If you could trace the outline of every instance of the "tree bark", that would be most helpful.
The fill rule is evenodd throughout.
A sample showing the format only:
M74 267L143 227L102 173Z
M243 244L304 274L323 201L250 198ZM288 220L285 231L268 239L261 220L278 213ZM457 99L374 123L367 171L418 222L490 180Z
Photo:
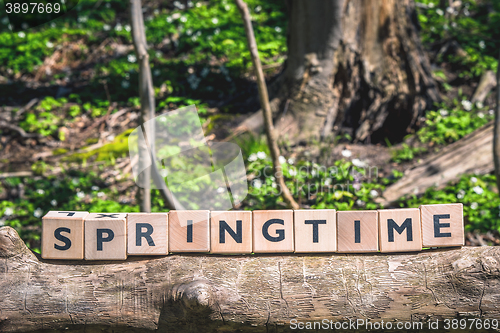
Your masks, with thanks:
M289 12L288 45L288 58L284 74L285 80L281 94L292 100L286 117L276 125L281 135L287 135L292 141L303 140L318 136L322 132L326 135L338 132L341 127L350 129L355 140L383 141L386 136L391 140L401 139L414 125L419 124L419 117L436 102L441 99L431 73L430 65L422 49L418 35L418 25L413 0L379 0L320 0L294 1L288 0Z
M0 296L0 332L24 332L41 330L98 332L205 332L220 331L259 332L287 332L292 319L303 321L328 319L334 321L369 319L373 321L423 321L466 316L487 319L500 318L500 247L471 247L422 251L418 253L386 254L249 255L244 256L200 255L173 255L162 257L139 257L117 262L97 262L42 260L29 251L11 227L2 227L0 231Z
M493 139L493 157L495 169L495 173L497 185L500 194L500 66L498 66L496 79L497 81L496 97L495 118L494 122ZM500 52L499 54L499 65L500 63Z
M268 92L254 34L250 15L246 3L242 0L235 0L243 21L244 23L248 46L251 56L257 79L257 83L260 103L263 111L265 130L272 160L273 166L273 173L280 193L287 206L293 209L298 209L300 208L298 204L294 199L287 186L284 179L280 161L279 162L280 153L273 123L271 106L270 105Z

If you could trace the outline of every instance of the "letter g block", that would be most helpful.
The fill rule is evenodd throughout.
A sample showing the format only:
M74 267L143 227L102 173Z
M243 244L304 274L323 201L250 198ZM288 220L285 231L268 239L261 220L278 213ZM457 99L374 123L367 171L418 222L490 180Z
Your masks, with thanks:
M42 219L42 258L47 259L84 259L84 219L88 214L88 212L66 211L49 211Z
M261 211L253 211L253 252L256 253L294 252L294 235L293 214L293 210L265 210Z

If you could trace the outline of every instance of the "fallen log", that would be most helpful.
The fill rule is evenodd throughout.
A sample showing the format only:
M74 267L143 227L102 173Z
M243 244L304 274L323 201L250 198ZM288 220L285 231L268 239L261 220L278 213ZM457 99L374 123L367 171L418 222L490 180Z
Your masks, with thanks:
M459 178L462 175L467 173L484 174L492 172L494 169L492 149L493 141L493 123L491 122L481 128L456 142L445 147L440 151L428 157L421 163L415 167L406 171L403 177L395 183L389 186L376 201L384 207L390 206L398 200L409 194L422 194L428 188L432 186L439 187Z
M500 313L500 247L469 247L401 254L349 255L334 254L322 255L290 255L228 256L174 255L144 259L130 259L120 262L44 261L30 251L12 228L3 226L0 230L0 274L0 332L27 332L39 330L101 332L199 332L220 331L259 332L290 331L290 320L307 321L328 319L335 322L361 319L377 321L424 321L448 318L473 317L499 320Z

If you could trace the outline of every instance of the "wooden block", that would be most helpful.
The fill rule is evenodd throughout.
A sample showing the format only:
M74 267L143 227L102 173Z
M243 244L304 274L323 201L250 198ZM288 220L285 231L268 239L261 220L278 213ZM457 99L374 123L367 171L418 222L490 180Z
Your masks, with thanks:
M436 247L459 246L464 246L464 231L463 210L463 206L460 202L455 204L440 204L424 205L420 206L422 230L423 247Z
M42 258L47 259L84 259L84 219L88 214L88 212L66 211L49 211L42 219Z
M420 216L420 210L417 208L407 208L405 209L396 209L378 210L379 216L379 236L380 252L386 252L422 251L421 229Z
M338 246L338 252L343 253L359 253L378 252L378 241L379 237L378 218L378 212L375 210L370 210L366 211L341 211L337 212L337 224Z
M188 211L169 211L169 252L210 252L210 238L209 215L209 210L201 210L197 211L192 210Z
M168 213L127 213L127 253L130 255L168 255Z
M263 210L259 211L253 211L253 253L267 253L290 252L294 251L293 217L293 210Z
M211 221L210 225L211 231L211 253L227 254L229 253L238 254L247 253L252 253L252 234L253 230L252 225L252 211L211 211Z
M125 260L127 256L126 248L127 244L126 225L126 213L90 213L85 219L85 260Z
M332 209L322 209L318 210L294 210L294 233L295 253L335 252L337 249L337 235L336 214L336 210Z

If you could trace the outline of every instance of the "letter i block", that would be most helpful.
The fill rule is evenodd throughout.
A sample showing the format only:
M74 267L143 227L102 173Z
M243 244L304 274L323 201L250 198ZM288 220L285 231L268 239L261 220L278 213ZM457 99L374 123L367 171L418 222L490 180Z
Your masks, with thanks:
M211 229L211 253L226 254L247 254L252 253L252 234L253 230L252 225L252 211L211 211L211 221L210 225Z
M337 235L336 214L336 210L332 209L321 209L317 210L294 210L294 223L295 245L295 253L336 252L337 248Z
M193 210L189 211L169 211L169 248L170 252L210 252L210 238L209 215L211 213L207 210L200 210L198 211Z
M253 252L256 253L294 252L294 238L293 215L293 210L263 210L261 211L253 211Z
M463 206L460 202L455 204L440 204L424 205L420 206L422 230L423 247L430 247L464 246L464 240Z
M375 209L370 211L341 211L337 212L338 251L341 253L359 253L378 252L378 240L379 236L378 217L378 213Z
M64 211L49 211L42 219L42 258L47 259L84 259L84 219L88 214L88 212Z
M127 213L127 253L130 255L168 255L168 213Z
M420 210L417 208L407 208L405 209L396 209L378 210L379 214L379 222L380 252L386 252L422 251L421 229L420 216Z
M125 260L127 257L126 248L127 244L126 225L126 213L90 213L85 219L85 260Z

